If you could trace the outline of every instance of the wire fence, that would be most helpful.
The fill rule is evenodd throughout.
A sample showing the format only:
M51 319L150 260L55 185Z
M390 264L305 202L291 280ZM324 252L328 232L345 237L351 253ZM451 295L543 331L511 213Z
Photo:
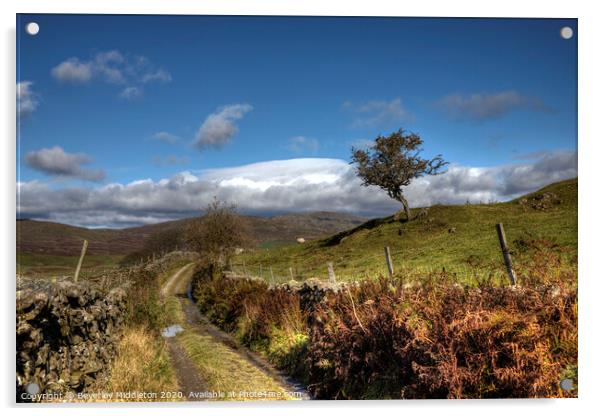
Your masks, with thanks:
M337 281L357 281L366 279L391 276L387 262L385 251L381 254L362 255L356 259L347 258L303 265L291 260L290 265L282 262L273 262L268 259L252 261L237 259L232 260L227 266L234 276L260 278L272 284L279 284L291 281L302 281L311 278L324 281L332 280L329 270L329 263L332 263L332 270ZM450 279L459 283L485 281L506 282L507 278L503 265L482 267L445 263L425 265L407 265L403 259L403 249L390 252L393 276L409 281L429 276L435 273L444 273Z

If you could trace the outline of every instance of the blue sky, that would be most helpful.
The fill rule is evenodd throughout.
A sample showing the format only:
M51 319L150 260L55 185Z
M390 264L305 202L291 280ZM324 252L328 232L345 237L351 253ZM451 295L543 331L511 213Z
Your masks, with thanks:
M90 190L149 179L154 184L184 175L198 179L210 170L232 181L231 168L269 161L307 158L307 166L322 158L349 162L350 147L403 127L422 136L427 157L440 153L456 167L490 169L537 163L558 154L577 151L577 21L573 19L462 19L170 16L18 15L17 83L21 82L20 156L19 182L47 187L47 191ZM38 23L41 31L34 37L22 30L30 20ZM571 26L575 35L569 40L560 37L561 27ZM56 168L61 161L72 167ZM502 199L512 194L494 194ZM267 168L266 177L275 175Z

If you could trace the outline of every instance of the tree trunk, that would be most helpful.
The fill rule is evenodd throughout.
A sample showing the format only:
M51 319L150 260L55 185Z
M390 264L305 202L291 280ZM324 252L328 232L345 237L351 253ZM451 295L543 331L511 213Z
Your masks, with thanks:
M407 201L403 196L399 196L399 203L400 201L403 207L402 210L398 211L395 215L395 220L399 221L401 218L401 211L403 210L406 216L408 222L409 221L411 220L411 213L409 205Z

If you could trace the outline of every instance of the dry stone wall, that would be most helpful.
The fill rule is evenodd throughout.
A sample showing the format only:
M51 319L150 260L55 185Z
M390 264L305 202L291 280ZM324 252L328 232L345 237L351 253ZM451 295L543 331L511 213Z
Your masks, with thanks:
M19 281L17 296L16 313L16 334L17 344L16 367L17 401L28 401L32 398L23 393L54 394L82 391L100 377L105 375L115 354L118 337L126 315L126 293L124 288L116 288L106 292L99 290L97 286L88 282L76 283L65 281L54 283L36 280Z

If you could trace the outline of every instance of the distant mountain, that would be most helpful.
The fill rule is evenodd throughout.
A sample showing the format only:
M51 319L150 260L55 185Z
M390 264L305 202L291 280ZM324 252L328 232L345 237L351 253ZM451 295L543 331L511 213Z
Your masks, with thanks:
M183 231L190 218L144 226L121 229L91 229L52 222L33 220L17 220L17 252L23 253L61 255L79 255L83 239L89 241L88 254L127 254L141 249L146 239L154 234L168 230L178 229ZM245 216L254 239L261 244L278 244L291 243L300 237L310 240L346 230L357 226L365 222L366 218L351 215L328 212L315 212L304 214L289 214L270 217Z

